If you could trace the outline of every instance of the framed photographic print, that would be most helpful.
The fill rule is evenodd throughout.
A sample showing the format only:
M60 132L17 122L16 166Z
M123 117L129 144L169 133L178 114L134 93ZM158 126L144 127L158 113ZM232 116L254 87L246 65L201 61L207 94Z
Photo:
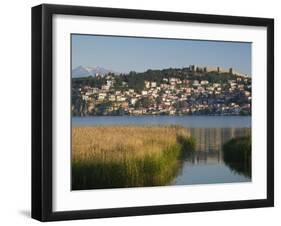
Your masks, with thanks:
M274 95L274 19L152 11L43 4L32 8L32 217L41 221L47 221L139 215L263 207L274 206Z

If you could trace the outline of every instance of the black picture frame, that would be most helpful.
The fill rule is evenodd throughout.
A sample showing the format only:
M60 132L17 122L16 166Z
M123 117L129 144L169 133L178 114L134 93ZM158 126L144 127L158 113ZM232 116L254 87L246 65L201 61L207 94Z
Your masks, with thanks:
M265 207L269 207L274 206L274 19L230 16L194 14L171 12L151 11L124 9L58 5L43 4L32 8L32 218L42 221L71 220L75 219L98 218L172 213L235 209ZM186 204L175 204L155 206L84 210L79 210L56 212L52 210L52 114L53 107L52 98L52 19L54 14L91 16L121 18L172 21L207 23L229 25L236 25L259 26L267 28L267 140L267 198L265 199L217 202Z

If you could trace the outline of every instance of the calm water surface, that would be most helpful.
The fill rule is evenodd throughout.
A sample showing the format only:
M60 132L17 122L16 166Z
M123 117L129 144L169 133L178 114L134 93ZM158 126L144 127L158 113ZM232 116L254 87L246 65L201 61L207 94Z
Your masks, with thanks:
M183 126L189 128L251 128L251 117L245 116L184 116L99 116L95 117L72 117L72 126L76 127L78 126L103 125L157 125L174 124Z
M181 167L175 179L170 183L176 185L203 184L218 183L243 182L251 181L250 177L227 166L223 160L222 147L223 144L232 138L248 135L251 135L251 117L245 116L103 116L97 117L72 117L72 127L103 125L163 125L170 124L184 126L196 140L196 148L195 153L185 158L181 163Z

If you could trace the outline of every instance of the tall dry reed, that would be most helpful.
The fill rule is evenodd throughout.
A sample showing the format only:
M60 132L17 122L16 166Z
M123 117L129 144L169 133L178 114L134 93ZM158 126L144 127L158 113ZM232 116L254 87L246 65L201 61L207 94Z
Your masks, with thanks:
M193 149L194 143L186 129L178 126L96 126L92 127L72 128L72 189L79 189L103 188L124 187L163 185L168 183L174 176L178 167L178 159L183 149Z

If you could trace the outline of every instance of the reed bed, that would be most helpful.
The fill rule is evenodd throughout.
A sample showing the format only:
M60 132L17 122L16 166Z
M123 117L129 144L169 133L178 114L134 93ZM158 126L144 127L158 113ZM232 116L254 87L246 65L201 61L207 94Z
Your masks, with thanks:
M178 126L96 126L92 127L72 128L72 190L83 189L104 188L127 187L150 186L164 185L170 182L176 174L179 168L179 159L184 151L190 151L194 149L195 143L186 129Z
M224 161L230 168L231 169L240 174L242 174L249 178L251 178L251 164L252 160L251 147L251 137L249 136L243 136L245 137L240 137L234 138L230 140L223 145L223 149Z

